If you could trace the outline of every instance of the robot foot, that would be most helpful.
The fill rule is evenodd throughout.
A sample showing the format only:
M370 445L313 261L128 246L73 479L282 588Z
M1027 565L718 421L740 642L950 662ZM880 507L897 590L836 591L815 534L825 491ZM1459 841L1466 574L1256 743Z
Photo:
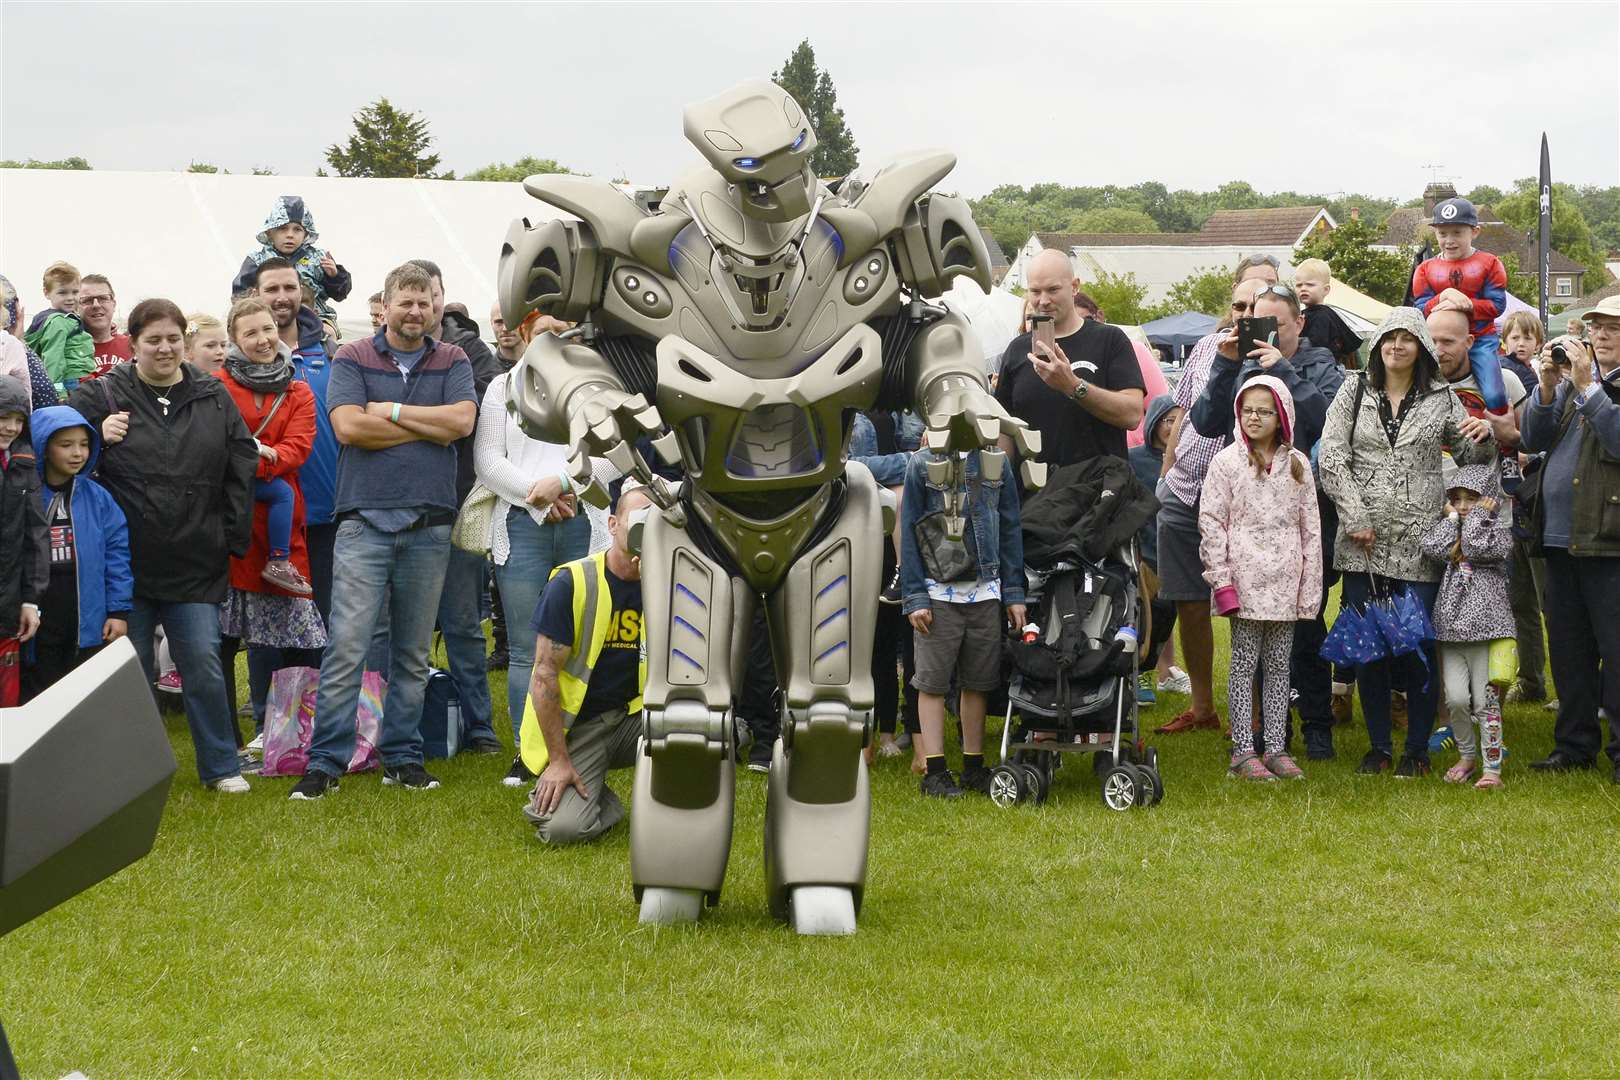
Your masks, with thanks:
M674 925L699 921L703 906L704 894L697 890L648 886L643 889L641 902L639 922L644 925Z
M856 914L852 890L844 886L806 886L793 887L790 894L790 905L795 931L801 935L853 935L856 929Z

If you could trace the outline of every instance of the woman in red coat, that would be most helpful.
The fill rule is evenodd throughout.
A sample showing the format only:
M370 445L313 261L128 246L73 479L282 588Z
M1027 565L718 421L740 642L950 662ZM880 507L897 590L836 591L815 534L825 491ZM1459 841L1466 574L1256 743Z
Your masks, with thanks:
M234 705L234 656L240 644L247 643L250 696L258 735L248 749L261 748L265 705L273 672L285 666L318 667L327 638L322 620L305 584L310 573L304 530L304 502L297 474L314 446L317 403L308 385L294 378L290 351L280 338L268 306L254 297L233 304L226 326L231 345L224 364L217 373L260 446L258 481L282 480L292 490L293 510L288 558L296 575L265 574L271 560L270 503L255 502L251 548L244 558L230 560L230 592L221 609L221 632L231 699Z

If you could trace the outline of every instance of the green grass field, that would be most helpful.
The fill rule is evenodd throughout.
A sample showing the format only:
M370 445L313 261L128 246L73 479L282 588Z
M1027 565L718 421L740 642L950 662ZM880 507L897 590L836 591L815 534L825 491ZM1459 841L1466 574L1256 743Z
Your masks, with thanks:
M496 783L509 759L468 757L432 766L446 786L429 794L383 789L376 774L346 780L339 795L311 805L286 802L291 780L256 781L251 796L226 798L199 789L183 720L168 720L181 767L154 852L137 865L0 941L0 1011L24 1077L55 1077L79 1068L92 1077L786 1075L810 1077L1168 1075L1614 1075L1620 1068L1616 833L1620 794L1603 771L1548 778L1523 767L1550 748L1551 714L1518 706L1509 711L1507 788L1494 793L1351 774L1367 743L1360 729L1338 729L1339 760L1309 767L1305 784L1247 785L1224 780L1225 747L1217 733L1157 738L1168 793L1161 807L1118 814L1103 809L1089 768L1065 768L1047 805L1000 810L984 799L924 803L902 758L876 768L870 878L860 932L851 939L800 939L765 914L761 862L763 777L739 773L736 836L723 903L695 927L640 929L630 895L625 827L584 849L544 850L517 814L524 795ZM1167 720L1185 699L1164 698L1144 726Z

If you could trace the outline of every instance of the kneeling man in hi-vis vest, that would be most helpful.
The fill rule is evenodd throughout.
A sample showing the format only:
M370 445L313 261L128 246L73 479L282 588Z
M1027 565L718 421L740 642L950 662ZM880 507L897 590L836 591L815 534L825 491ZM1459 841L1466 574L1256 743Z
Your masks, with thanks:
M533 617L532 628L538 637L528 703L520 731L520 757L538 779L524 812L542 842L556 844L588 841L608 831L624 817L624 806L605 782L608 770L632 766L641 729L642 696L646 675L639 559L628 548L632 512L651 503L644 489L627 483L609 518L610 548L554 569Z

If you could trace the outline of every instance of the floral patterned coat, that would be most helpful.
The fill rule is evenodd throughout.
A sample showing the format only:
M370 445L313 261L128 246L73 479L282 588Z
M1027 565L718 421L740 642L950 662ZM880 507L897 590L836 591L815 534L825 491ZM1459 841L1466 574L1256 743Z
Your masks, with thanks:
M1378 412L1383 394L1358 373L1345 380L1329 408L1318 450L1322 489L1333 499L1340 517L1332 564L1339 571L1369 573L1404 581L1438 582L1441 568L1423 556L1421 539L1445 511L1441 458L1448 447L1458 465L1487 462L1497 451L1493 441L1478 445L1462 436L1459 429L1468 414L1445 380L1438 379L1417 390L1418 396L1406 405L1398 436L1392 446ZM1396 329L1412 333L1432 358L1435 351L1423 317L1413 308L1394 308L1376 333L1372 348L1379 349L1383 338ZM1348 540L1348 533L1372 528L1376 538L1370 553Z

